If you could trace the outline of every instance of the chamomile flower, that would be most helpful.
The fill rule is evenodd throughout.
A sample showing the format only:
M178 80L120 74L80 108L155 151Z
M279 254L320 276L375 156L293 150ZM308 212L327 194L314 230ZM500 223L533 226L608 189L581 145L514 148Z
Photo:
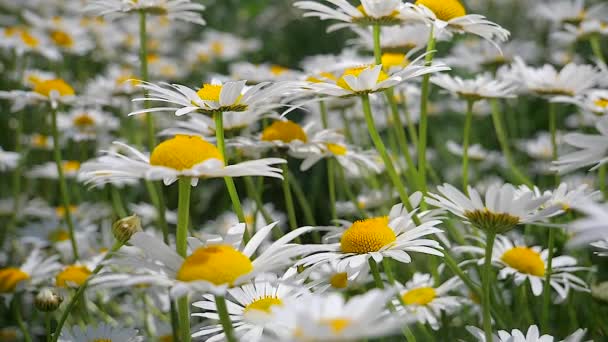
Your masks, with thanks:
M38 30L28 27L11 26L0 28L0 46L6 48L13 50L18 56L22 56L25 54L34 54L43 56L48 59L53 60L57 60L61 58L60 52L55 48L44 34Z
M62 331L58 341L61 342L79 342L102 341L139 342L143 342L144 338L138 334L138 329L117 327L105 323L101 323L97 327L89 326L83 327L75 326L71 328L66 328Z
M11 99L15 104L14 108L22 108L28 104L49 103L52 108L57 108L60 103L72 103L75 99L75 91L67 82L62 79L50 79L48 80L43 80L35 83L33 90L29 91L18 90L6 91L0 91L0 99Z
M98 109L90 109L76 108L67 113L58 115L58 126L65 135L66 136L71 138L75 141L94 140L105 136L111 131L116 130L119 126L119 120L111 114Z
M573 233L573 237L568 242L568 247L581 247L593 242L608 238L608 229L606 229L606 223L608 219L608 207L604 204L599 204L592 201L586 201L588 202L580 203L573 208L574 209L582 213L585 217L576 220L568 224L566 227L569 232Z
M600 134L569 133L564 136L564 142L568 145L578 150L559 156L558 160L553 162L553 170L559 173L566 173L584 167L594 165L590 170L595 170L608 161L608 118L601 118L596 124L596 129Z
M539 53L538 45L533 42L516 40L512 40L501 45L501 51L497 50L493 44L485 40L475 39L468 39L456 42L449 55L443 58L438 58L445 63L454 68L463 68L472 71L477 72L481 71L485 68L494 69L509 64L514 60L515 56L521 56L525 61L537 60Z
M547 190L544 194L551 196L545 205L560 205L564 211L569 210L574 207L577 207L583 203L587 203L599 197L600 192L591 190L587 184L581 184L577 186L573 186L566 183L562 183L553 191Z
M555 337L546 334L541 336L539 329L536 325L532 325L528 329L526 333L517 329L514 329L510 332L503 330L499 330L497 335L493 334L493 341L487 341L483 330L472 326L467 326L466 329L480 342L553 342ZM586 333L586 329L579 329L567 337L560 342L582 342Z
M106 154L91 161L86 162L79 173L79 180L97 186L118 181L138 179L163 180L166 185L170 185L180 177L192 177L192 186L198 185L198 178L234 177L249 176L254 175L281 178L281 170L273 166L287 161L277 158L267 158L243 162L231 165L226 165L225 161L216 146L197 136L178 135L173 138L158 144L149 156L138 151L134 148L124 144L115 142L126 150L126 153L106 151Z
M94 44L85 28L80 23L80 19L73 17L61 17L57 16L50 18L43 18L34 13L26 10L23 14L25 20L35 27L46 33L50 41L59 49L65 52L82 56L94 48Z
M544 250L539 246L528 246L518 239L511 239L503 235L497 235L492 253L492 264L500 269L498 278L502 280L512 278L515 285L520 286L528 281L535 296L541 295L543 290L543 284L546 279L547 268L548 250ZM550 281L550 286L558 295L557 301L560 302L566 299L570 290L589 292L588 287L584 280L575 275L574 272L588 271L589 268L578 266L575 258L563 255L553 257ZM472 246L458 246L458 251L479 255L478 264L482 266L485 256L484 247ZM478 239L478 243L484 245L483 239Z
M201 25L205 25L205 20L202 19L200 12L204 10L206 6L187 0L94 0L89 3L85 9L89 13L107 17L111 19L116 19L143 11L151 15L157 15L165 17L171 20L179 20Z
M339 215L348 215L355 214L359 209L364 211L377 209L389 203L394 203L393 200L398 197L398 193L391 187L387 187L380 189L371 189L363 188L356 197L356 204L351 201L346 202L340 201L336 201L336 210Z
M556 97L551 101L556 102L572 103L576 105L583 110L587 112L592 113L599 117L604 116L608 114L608 90L600 89L593 89L576 96L577 97L563 96Z
M469 146L468 153L469 158L474 161L481 161L485 162L485 166L491 165L500 163L501 159L500 153L493 151L486 150L484 147L479 144L473 144ZM451 140L446 143L446 147L449 152L457 156L463 156L463 147L459 144Z
M31 178L54 179L59 179L58 173L57 166L55 162L46 162L46 163L34 166L27 172L26 176ZM81 164L80 162L73 160L69 160L65 161L62 161L61 165L63 173L66 178L75 178L80 170Z
M549 132L542 131L537 133L535 137L530 139L521 140L517 142L516 147L520 150L525 153L530 157L537 160L549 161L553 160L553 151L552 140L551 136ZM558 146L562 144L563 140L563 134L556 134L556 142Z
M9 171L15 169L17 166L21 157L20 153L7 151L3 150L0 146L0 171Z
M186 58L189 58L193 65L202 62L227 61L235 59L248 52L254 51L260 47L260 42L256 39L244 39L228 32L221 32L213 30L205 30L204 40L191 43L187 49L188 51Z
M294 70L275 64L254 64L246 62L231 63L230 70L230 75L235 79L244 79L252 83L276 82L285 81L295 81L303 78L304 76L301 72Z
M41 249L34 249L19 267L8 267L0 268L0 294L10 294L18 291L30 289L48 281L55 272L61 268L61 264L58 263L59 255L45 256Z
M403 318L388 314L385 305L394 294L394 290L384 290L372 289L364 294L352 297L347 302L341 293L330 293L306 295L289 301L285 301L283 306L277 306L272 308L273 324L269 326L269 331L265 337L264 341L292 341L296 342L313 341L357 341L363 339L388 336L396 332L405 323Z
M442 312L448 314L455 312L467 301L464 297L450 295L449 292L457 291L462 286L462 282L456 277L451 278L444 282L440 286L436 286L431 274L415 273L409 281L403 285L399 286L399 295L402 300L394 300L394 303L397 307L397 312L402 315L415 317L415 320L423 324L428 324L435 330L439 329L441 316Z
M383 52L396 53L413 53L426 47L430 30L426 25L419 24L384 27L381 30L380 43ZM362 47L373 52L374 45L372 32L367 28L352 27L353 31L360 37L352 42Z
M608 16L608 6L602 3L587 7L585 5L585 0L558 0L554 1L537 3L532 13L535 17L539 17L548 21L555 25L568 24L578 24L585 20L604 19Z
M360 268L367 264L368 260L372 259L376 262L381 262L384 257L391 258L403 263L409 263L413 261L409 253L414 252L443 256L442 248L437 241L424 237L442 232L437 226L442 222L430 211L416 213L418 204L420 203L422 195L418 192L410 196L410 201L416 205L416 210L408 213L402 204L393 205L388 216L373 217L353 222L341 222L341 227L336 227L336 232L325 237L329 241L339 238L340 242L330 243L323 246L325 251L310 255L300 260L298 264L306 266L339 259L341 265L348 265L352 268ZM421 224L417 225L412 217L415 213L423 220Z
M352 268L348 265L342 263L338 260L332 260L327 262L318 264L307 268L296 276L296 279L306 280L305 285L311 288L314 293L321 293L327 291L345 291L362 286L373 281L368 264L358 268Z
M458 76L453 76L446 74L433 75L431 78L432 83L446 90L455 96L468 100L474 101L491 98L514 98L518 87L511 82L495 79L491 75L487 74L479 74L473 79L463 79Z
M444 209L461 218L465 219L467 223L479 229L490 232L501 233L508 231L521 224L535 224L560 213L561 207L556 205L546 205L550 196L536 196L532 191L518 192L512 184L505 184L501 186L493 185L486 190L484 202L478 192L473 188L469 186L467 196L453 186L447 183L437 187L438 194L430 193L426 200L431 205Z

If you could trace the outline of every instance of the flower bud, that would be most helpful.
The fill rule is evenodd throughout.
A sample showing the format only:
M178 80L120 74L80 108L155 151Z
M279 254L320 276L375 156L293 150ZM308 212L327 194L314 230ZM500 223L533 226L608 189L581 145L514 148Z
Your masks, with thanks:
M119 242L126 243L130 239L132 235L138 232L142 231L140 218L136 215L132 215L121 219L115 222L112 227L112 232L114 236Z
M35 296L34 303L36 308L41 311L46 312L51 312L56 310L62 304L63 298L59 293L54 290L50 288L45 288L38 292L39 293Z

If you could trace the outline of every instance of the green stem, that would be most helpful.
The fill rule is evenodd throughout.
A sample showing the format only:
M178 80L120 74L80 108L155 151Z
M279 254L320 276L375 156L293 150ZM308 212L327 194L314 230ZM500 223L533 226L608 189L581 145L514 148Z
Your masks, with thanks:
M157 222L161 229L164 243L169 245L169 234L168 225L166 221L165 212L166 213L164 196L161 188L159 184L151 181L145 180L145 185L151 201L153 204L157 212Z
M226 302L224 296L215 296L215 301L217 309L218 314L220 318L220 321L222 325L224 333L228 342L236 342L237 340L235 336L234 331L227 308Z
M179 328L180 342L187 342L191 341L190 324L189 301L188 295L186 295L177 299L178 313L178 324Z
M187 255L187 241L189 221L190 193L191 194L191 177L180 177L178 181L179 186L178 199L178 218L176 236L176 250L179 255L185 258Z
M140 45L139 53L141 78L145 82L149 82L148 66L147 39L146 18L146 14L145 10L139 10L139 23ZM155 138L154 119L151 113L146 113L146 121L148 140L148 147L151 152L155 146ZM143 101L144 108L149 108L149 104L148 101ZM147 98L147 91L144 91L144 98Z
M288 219L290 230L294 230L298 228L296 216L295 212L295 208L291 191L290 182L290 176L287 163L281 165L283 172L283 179L281 183L282 185L283 194L286 207L286 210L288 214Z
M46 338L46 342L51 342L52 340L52 329L51 325L52 321L52 313L48 312L47 311L44 315L45 324Z
M380 273L378 269L378 266L374 259L370 257L368 260L369 265L374 279L376 288L380 289L384 289L385 287L380 275Z
M375 24L374 26L373 24L373 31L374 53L375 61L376 65L378 65L382 63L382 56L380 40L381 29L379 24Z
M358 201L351 188L347 182L344 174L344 170L342 166L338 166L338 179L344 191L349 199L353 204L360 217L365 217L365 213L359 205Z
M421 91L420 118L418 138L418 164L419 184L422 188L422 192L426 193L427 186L426 181L426 153L427 145L428 123L428 99L430 91L430 73L423 76ZM431 28L427 45L425 60L427 67L432 64L433 57L434 53L430 53L435 49L434 29L432 25Z
M121 218L125 217L128 215L123 203L122 200L121 196L118 189L114 186L110 186L110 191L112 203L117 215Z
M340 116L343 122L344 132L346 139L349 143L353 143L352 129L351 131L350 123L347 117L346 116L346 112L343 108L340 112Z
M601 36L598 34L593 34L589 39L592 50L594 54L598 59L604 63L606 63L606 60L602 52L600 38L601 40Z
M66 180L64 176L62 162L61 147L59 141L59 133L57 125L57 109L51 107L52 121L53 151L55 161L57 169L61 196L63 207L65 212L64 219L68 227L69 238L75 260L79 260L79 256L75 238L75 232L70 209L70 199ZM18 198L14 199L18 201Z
M407 106L407 99L404 91L401 93L402 99L402 104L401 104L403 112L405 113L406 121L408 132L413 145L416 147L418 146L418 137L415 126Z
M324 129L327 129L329 125L328 123L327 110L324 101L320 101L319 104L319 108L321 117L322 125Z
M474 100L469 99L467 102L467 111L465 121L464 129L463 146L463 167L462 165L463 189L467 195L468 193L468 164L469 160L468 153L470 134L472 124Z
M548 236L548 250L547 263L545 273L545 281L543 289L543 305L541 315L541 322L543 329L549 329L550 324L549 311L550 306L551 302L551 288L550 284L552 271L552 260L554 255L555 243L555 228L550 228Z
M330 204L330 208L331 218L332 222L337 220L336 207L335 205L336 201L335 172L334 174L335 162L331 157L327 159L327 170L328 188ZM328 128L327 110L324 102L320 100L319 106L323 128L326 129Z
M23 319L21 311L21 294L15 294L14 298L13 299L13 303L14 317L23 335L24 341L27 342L32 342L32 340L27 327Z
M483 312L483 325L486 338L486 341L492 341L492 329L491 306L490 291L492 279L492 252L496 233L488 232L486 237L485 258L483 273L483 278L482 282L483 290L482 306Z
M395 279L392 270L391 264L391 260L388 258L383 258L382 262L383 266L384 273L385 273L389 282L389 284L394 285L395 283Z
M309 225L315 226L316 224L312 209L304 192L301 186L293 174L293 173L289 172L289 177L290 185L302 210L304 214L305 222L308 226ZM313 237L317 232L313 232Z
M608 194L606 184L607 168L605 164L601 166L600 167L598 173L600 191L602 192L604 199L608 198Z
M246 223L246 218L243 211L238 193L232 177L223 177L234 209L240 222ZM219 150L225 163L227 163L224 134L223 123L223 113L218 111L213 113L213 117L215 122L215 129L217 144ZM243 235L243 241L245 244L249 241L250 237L248 228L246 228Z

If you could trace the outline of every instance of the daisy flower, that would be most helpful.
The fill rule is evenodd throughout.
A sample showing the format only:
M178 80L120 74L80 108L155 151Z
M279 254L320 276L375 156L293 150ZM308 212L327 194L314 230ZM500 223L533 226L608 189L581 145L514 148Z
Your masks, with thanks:
M54 179L56 180L59 178L58 173L57 166L55 162L46 162L46 163L32 167L31 170L26 173L26 176L32 178ZM69 160L61 162L63 173L66 178L75 178L79 171L81 166L80 162L73 160Z
M365 188L360 191L356 198L356 206L352 201L344 202L340 201L336 202L336 210L339 215L349 215L354 214L359 210L373 210L381 207L389 203L394 203L394 199L398 197L397 191L390 187L386 187L382 189L367 189Z
M565 96L559 96L552 99L553 102L571 103L576 105L583 110L594 114L598 117L602 117L608 114L608 90L602 89L593 89L579 95L575 97Z
M492 252L492 264L500 269L498 278L504 280L512 277L515 285L519 286L529 281L534 296L541 296L543 289L543 283L546 279L547 265L549 250L544 250L539 246L528 247L521 241L509 238L503 235L497 235ZM573 274L579 271L588 271L589 268L577 266L577 260L569 256L553 256L552 263L550 285L558 295L558 303L567 298L570 289L578 291L589 292L589 289L585 281ZM477 264L482 265L484 261L485 247L484 239L474 239L483 246L461 246L454 248L461 252L482 256L477 260Z
M608 162L607 154L608 150L608 118L601 118L595 125L597 130L600 134L569 133L564 136L564 142L568 145L578 150L560 156L557 161L554 161L552 169L561 174L566 173L584 167L593 165L590 171L596 170L602 165Z
M0 147L0 171L9 171L15 169L17 166L21 157L19 153L15 152L6 151L4 150Z
M138 335L138 329L129 328L115 327L105 323L101 323L97 327L89 326L83 327L76 326L62 330L61 334L58 340L60 342L79 342L102 341L140 342L144 341L143 337Z
M36 286L48 281L55 272L61 268L61 264L58 263L59 255L54 255L46 257L42 254L42 249L34 249L25 260L23 264L18 267L8 267L0 268L0 294L9 294Z
M587 244L608 238L608 230L606 224L608 221L608 209L605 204L599 204L592 201L587 201L576 205L573 209L581 212L585 217L576 220L566 225L566 229L574 235L568 243L568 247L579 247L587 245Z
M352 297L347 301L341 293L311 294L284 302L283 306L272 307L273 324L269 326L269 332L265 337L265 341L354 341L391 335L399 329L404 323L403 318L388 314L385 305L394 294L394 290L384 290L372 289L364 294Z
M75 99L75 90L67 83L62 79L51 79L47 80L43 80L35 83L33 90L29 91L18 90L6 91L0 91L0 99L8 99L13 100L15 104L14 108L23 108L26 104L49 103L53 109L58 107L59 103L72 103Z
M85 7L85 11L95 15L106 16L112 20L126 16L133 13L137 13L141 11L151 15L157 15L165 17L171 20L179 20L201 25L205 25L205 20L202 19L200 12L204 10L206 6L187 0L93 0Z
M578 24L585 20L604 19L608 16L608 6L602 2L587 8L585 5L585 0L556 0L558 1L543 2L537 4L531 13L535 18L539 17L548 21L555 25L566 24Z
M521 56L524 60L528 61L537 59L539 54L539 47L533 42L516 40L512 40L501 45L501 50L497 50L495 45L485 40L472 39L465 40L456 42L450 52L449 56L437 59L454 68L463 68L470 71L477 72L487 68L491 70L511 63L516 56Z
M106 136L109 132L117 129L120 125L119 120L110 113L97 109L90 109L76 108L67 113L60 113L58 116L58 127L64 135L71 138L75 141L95 140Z
M292 81L301 79L305 76L300 71L294 70L275 64L254 64L247 62L238 62L230 65L230 74L233 79L244 79L252 83L276 82L285 81Z
M281 170L271 166L287 162L283 159L277 158L268 158L243 162L231 165L226 165L225 161L217 147L197 136L178 135L173 138L166 140L155 147L149 157L126 144L114 142L127 151L124 153L107 151L106 154L94 160L84 163L79 173L79 179L85 183L97 186L118 181L137 179L163 180L166 186L176 181L180 176L192 177L192 185L196 187L199 178L235 177L248 176L263 176L281 178Z
M396 53L414 53L426 47L430 30L426 25L420 24L415 24L411 25L383 27L381 27L380 44L383 52ZM360 37L352 42L353 43L370 51L374 49L373 35L371 30L365 28L353 27L352 30Z
M551 137L550 133L541 131L537 133L535 137L530 139L519 140L516 145L518 149L525 153L530 157L534 159L540 160L549 161L553 160L553 150L552 144ZM558 146L562 144L563 140L563 134L556 134L556 142Z
M316 254L309 255L298 262L299 265L308 266L333 260L339 260L341 265L348 265L352 268L357 269L367 264L368 260L373 259L376 263L381 262L384 257L391 258L403 263L409 263L413 260L408 252L416 252L434 255L443 256L442 248L437 241L423 237L441 232L437 227L441 222L432 212L428 211L417 213L422 222L419 226L415 224L412 217L417 211L422 197L421 193L417 192L410 196L410 200L415 210L409 214L402 204L393 205L388 216L383 216L365 219L351 223L343 221L341 227L336 227L336 232L325 237L329 241L339 238L339 242L323 245L324 251Z
M309 267L295 276L295 278L305 280L305 286L311 289L315 293L321 293L327 291L346 291L369 283L373 280L368 265L358 268L352 268L348 265L342 263L338 260L330 260L330 261Z
M467 196L450 184L446 184L437 187L438 194L430 193L426 200L428 204L444 209L461 218L474 227L488 232L503 233L512 229L521 224L535 224L560 213L560 206L546 204L550 196L542 196L538 197L532 192L519 192L512 184L492 185L485 191L485 204L477 190L469 186Z
M555 337L546 334L541 336L539 329L536 325L532 325L528 329L526 333L517 329L514 329L510 332L503 330L498 331L498 334L493 334L493 341L488 341L491 342L553 342ZM582 342L585 334L586 334L586 329L579 329L567 337L560 342ZM487 342L484 331L476 327L468 326L465 328L480 342Z
M491 98L512 98L516 97L516 91L518 87L511 82L496 79L487 73L482 74L477 74L474 79L463 79L458 76L453 76L446 74L433 75L430 80L434 84L446 90L456 97L474 101Z
M26 11L22 14L25 20L35 27L46 33L49 39L56 47L65 52L82 56L92 50L95 46L93 41L91 40L87 31L81 24L79 19L74 17L63 17L55 16L51 18L43 18L30 11Z
M0 46L6 48L13 50L18 56L22 56L27 53L31 53L40 55L50 60L57 60L61 58L61 54L43 33L38 30L28 27L11 26L0 28L0 35L3 39L0 39Z
M441 316L442 312L449 314L459 309L467 300L463 297L449 295L449 292L458 290L462 283L457 277L451 278L438 286L436 286L431 274L424 274L416 272L411 279L404 285L399 285L399 295L402 300L394 300L398 313L409 317L414 316L415 320L423 324L428 324L435 330L439 329Z

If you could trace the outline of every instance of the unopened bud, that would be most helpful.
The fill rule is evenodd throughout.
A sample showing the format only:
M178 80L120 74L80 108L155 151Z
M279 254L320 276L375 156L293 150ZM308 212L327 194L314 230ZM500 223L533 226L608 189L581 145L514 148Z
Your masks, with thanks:
M115 222L112 227L112 232L114 236L118 241L122 243L126 243L130 239L132 235L138 232L142 231L140 218L136 215L132 215L121 219Z
M51 312L57 310L63 301L63 297L56 291L50 288L44 288L35 296L34 303L36 308L41 311L46 312Z

